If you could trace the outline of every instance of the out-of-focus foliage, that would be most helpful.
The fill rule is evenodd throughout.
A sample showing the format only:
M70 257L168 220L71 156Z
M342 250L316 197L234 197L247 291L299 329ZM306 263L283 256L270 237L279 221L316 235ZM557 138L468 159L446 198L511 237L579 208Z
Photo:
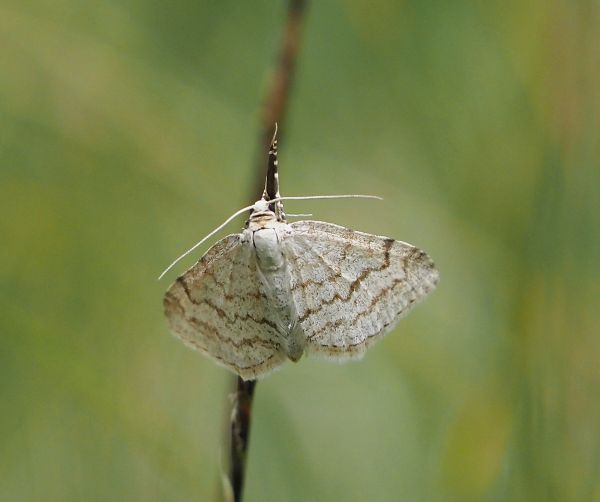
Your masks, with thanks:
M360 362L341 366L307 359L287 366L258 385L247 484L247 501L600 500L600 309L600 141L600 4L586 0L466 1L337 0L310 5L288 122L280 142L283 190L286 194L377 193L386 200L287 203L288 212L313 212L315 218L409 241L429 251L441 269L440 289ZM160 303L167 282L155 277L176 256L251 199L258 118L278 46L285 2L3 0L0 4L0 476L0 500L213 500L219 492L219 469L231 376L168 335ZM182 272L200 253L176 269Z

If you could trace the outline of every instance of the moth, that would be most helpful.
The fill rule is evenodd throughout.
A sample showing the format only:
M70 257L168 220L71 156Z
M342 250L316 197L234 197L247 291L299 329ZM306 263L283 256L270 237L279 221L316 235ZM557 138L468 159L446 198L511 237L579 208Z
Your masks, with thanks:
M261 378L288 360L297 362L305 353L338 361L361 358L369 346L393 329L399 320L436 287L439 275L434 263L425 252L405 242L352 230L330 223L308 220L288 223L282 201L279 191L277 156L277 140L274 136L269 153L269 167L263 197L251 207L251 213L241 233L231 234L220 240L168 288L163 303L170 330L186 344L247 380ZM247 207L236 213L207 237L211 236ZM203 242L205 238L175 261L168 269Z

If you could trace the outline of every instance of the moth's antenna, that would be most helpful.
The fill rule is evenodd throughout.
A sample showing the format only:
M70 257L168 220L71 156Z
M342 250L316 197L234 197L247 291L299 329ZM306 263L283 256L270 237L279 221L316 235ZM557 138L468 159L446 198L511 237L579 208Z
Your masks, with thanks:
M219 231L224 227L237 216L249 210L254 208L254 205L250 205L239 210L232 215L224 222L219 226L212 231L202 239L172 262L160 275L157 280L159 280L176 264L182 259L199 247L203 243Z
M326 199L330 199L353 198L359 198L372 199L383 200L383 198L379 196L372 195L356 194L345 194L341 195L325 195L303 196L288 196L280 197L273 199L268 202L276 202L284 200L303 200Z

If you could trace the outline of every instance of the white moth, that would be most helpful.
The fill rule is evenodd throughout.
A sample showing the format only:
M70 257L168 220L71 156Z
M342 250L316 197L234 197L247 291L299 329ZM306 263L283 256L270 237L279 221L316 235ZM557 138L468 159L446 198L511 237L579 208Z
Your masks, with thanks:
M389 238L355 231L334 224L317 221L302 221L287 223L278 189L276 149L277 143L275 139L270 152L272 185L277 198L269 198L267 188L262 199L256 202L242 232L229 235L212 246L199 261L176 280L167 291L164 298L164 309L171 331L187 345L210 357L246 380L260 378L279 366L288 359L298 361L305 352L338 361L362 357L369 346L393 328L402 316L434 289L438 280L438 272L427 254L412 245Z

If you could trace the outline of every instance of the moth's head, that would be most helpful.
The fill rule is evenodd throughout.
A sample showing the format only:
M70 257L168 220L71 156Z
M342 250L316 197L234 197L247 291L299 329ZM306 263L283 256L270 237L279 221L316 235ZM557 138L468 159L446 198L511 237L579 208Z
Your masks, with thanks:
M254 231L272 226L273 223L277 222L277 218L275 213L269 209L269 202L262 198L253 205L251 214L245 225L247 228Z
M259 199L261 200L256 201L252 209L252 214L257 213L268 211L269 211L269 203L263 198Z

